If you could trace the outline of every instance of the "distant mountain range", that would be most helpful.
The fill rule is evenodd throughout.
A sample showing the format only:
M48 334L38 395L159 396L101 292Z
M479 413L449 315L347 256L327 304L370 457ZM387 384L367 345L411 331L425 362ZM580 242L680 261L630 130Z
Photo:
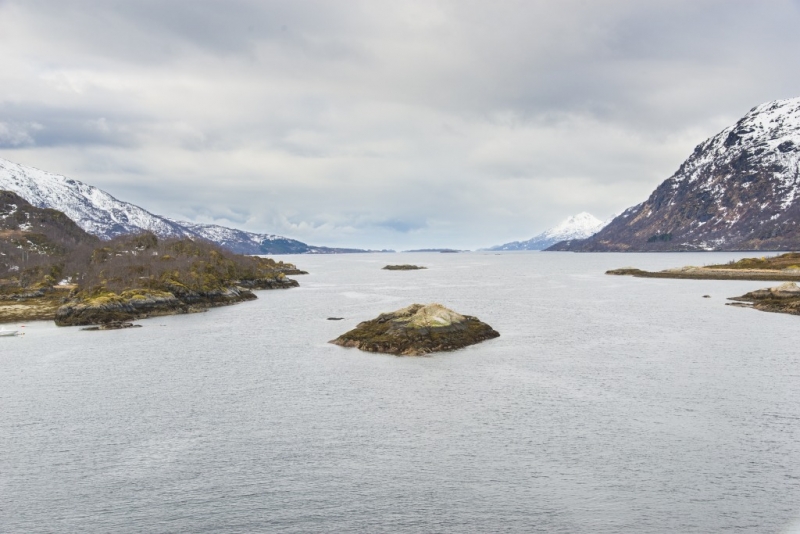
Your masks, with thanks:
M766 103L754 108L735 124L697 146L694 151L672 176L659 185L646 201L626 210L600 231L586 239L571 239L552 246L549 250L597 251L781 250L800 250L800 118L800 97Z
M248 232L216 225L178 221L156 215L133 204L119 200L102 190L67 177L14 163L0 158L0 189L14 192L35 207L55 209L62 212L85 231L102 239L110 239L116 236L147 231L163 238L175 237L208 240L233 252L244 254L317 254L359 252L370 252L365 250L322 247L314 246L292 239L272 234Z
M587 212L583 212L568 218L557 225L525 241L516 241L492 247L486 250L497 251L534 250L543 250L559 242L566 240L585 239L602 229L609 221L602 221Z

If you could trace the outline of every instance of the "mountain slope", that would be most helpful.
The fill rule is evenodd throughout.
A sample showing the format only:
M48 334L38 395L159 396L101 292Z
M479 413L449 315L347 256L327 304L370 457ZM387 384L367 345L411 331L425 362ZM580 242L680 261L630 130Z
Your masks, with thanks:
M235 253L248 254L322 253L365 252L359 249L340 249L310 246L299 241L271 234L253 233L216 225L193 223L173 220L153 214L135 205L119 200L102 190L67 177L14 163L0 158L0 190L13 191L34 206L58 210L77 223L83 230L102 239L111 239L118 236L146 231L162 238L177 238L206 239Z
M692 154L680 167L675 174L659 185L646 201L628 209L595 235L585 240L559 243L549 250L605 251L752 250L777 250L800 249L800 146L800 97L767 103L754 108L735 124L697 146Z
M54 277L59 275L64 263L68 261L70 255L82 247L84 251L89 251L100 242L98 238L87 233L68 217L57 210L37 208L15 193L8 191L0 191L0 279L6 281L22 281L24 285L32 281L37 281L47 276L56 281Z
M594 234L604 227L609 221L603 222L587 212L582 212L563 221L558 225L543 232L526 241L515 241L487 249L492 251L511 250L543 250L563 240L584 239Z

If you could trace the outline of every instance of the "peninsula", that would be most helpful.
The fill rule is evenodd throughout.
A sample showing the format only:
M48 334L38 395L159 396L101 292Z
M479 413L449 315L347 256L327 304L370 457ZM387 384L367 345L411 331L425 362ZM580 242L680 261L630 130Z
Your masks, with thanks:
M658 271L647 271L631 267L620 268L607 271L607 275L628 275L636 277L653 278L693 279L702 280L741 280L764 281L800 281L800 253L792 252L777 256L756 258L746 258L725 264L702 266L688 266Z

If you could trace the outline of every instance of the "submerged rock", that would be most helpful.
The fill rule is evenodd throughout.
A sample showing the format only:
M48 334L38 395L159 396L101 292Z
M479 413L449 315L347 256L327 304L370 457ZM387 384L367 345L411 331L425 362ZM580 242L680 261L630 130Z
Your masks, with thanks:
M459 314L439 304L414 304L396 311L382 314L375 319L360 323L356 328L329 342L346 347L355 347L365 351L386 353L398 355L415 356L441 351L451 351L500 336L493 328L474 317Z

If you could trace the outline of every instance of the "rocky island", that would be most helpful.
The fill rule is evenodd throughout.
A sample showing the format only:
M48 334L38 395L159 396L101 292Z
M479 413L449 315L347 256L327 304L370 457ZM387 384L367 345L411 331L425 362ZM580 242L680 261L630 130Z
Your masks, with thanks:
M417 356L440 351L451 351L494 338L501 335L487 324L474 317L459 314L439 304L434 303L426 305L414 304L396 311L382 314L372 320L362 322L354 329L329 342L344 347L355 347L364 351L385 353L404 356Z
M747 293L739 297L733 297L729 299L736 302L729 304L738 306L749 307L762 311L800 315L800 288L793 282L788 282L776 287L762 289Z
M410 270L418 270L427 269L427 267L408 264L403 264L401 265L387 265L382 268L384 270L399 270L403 271Z

